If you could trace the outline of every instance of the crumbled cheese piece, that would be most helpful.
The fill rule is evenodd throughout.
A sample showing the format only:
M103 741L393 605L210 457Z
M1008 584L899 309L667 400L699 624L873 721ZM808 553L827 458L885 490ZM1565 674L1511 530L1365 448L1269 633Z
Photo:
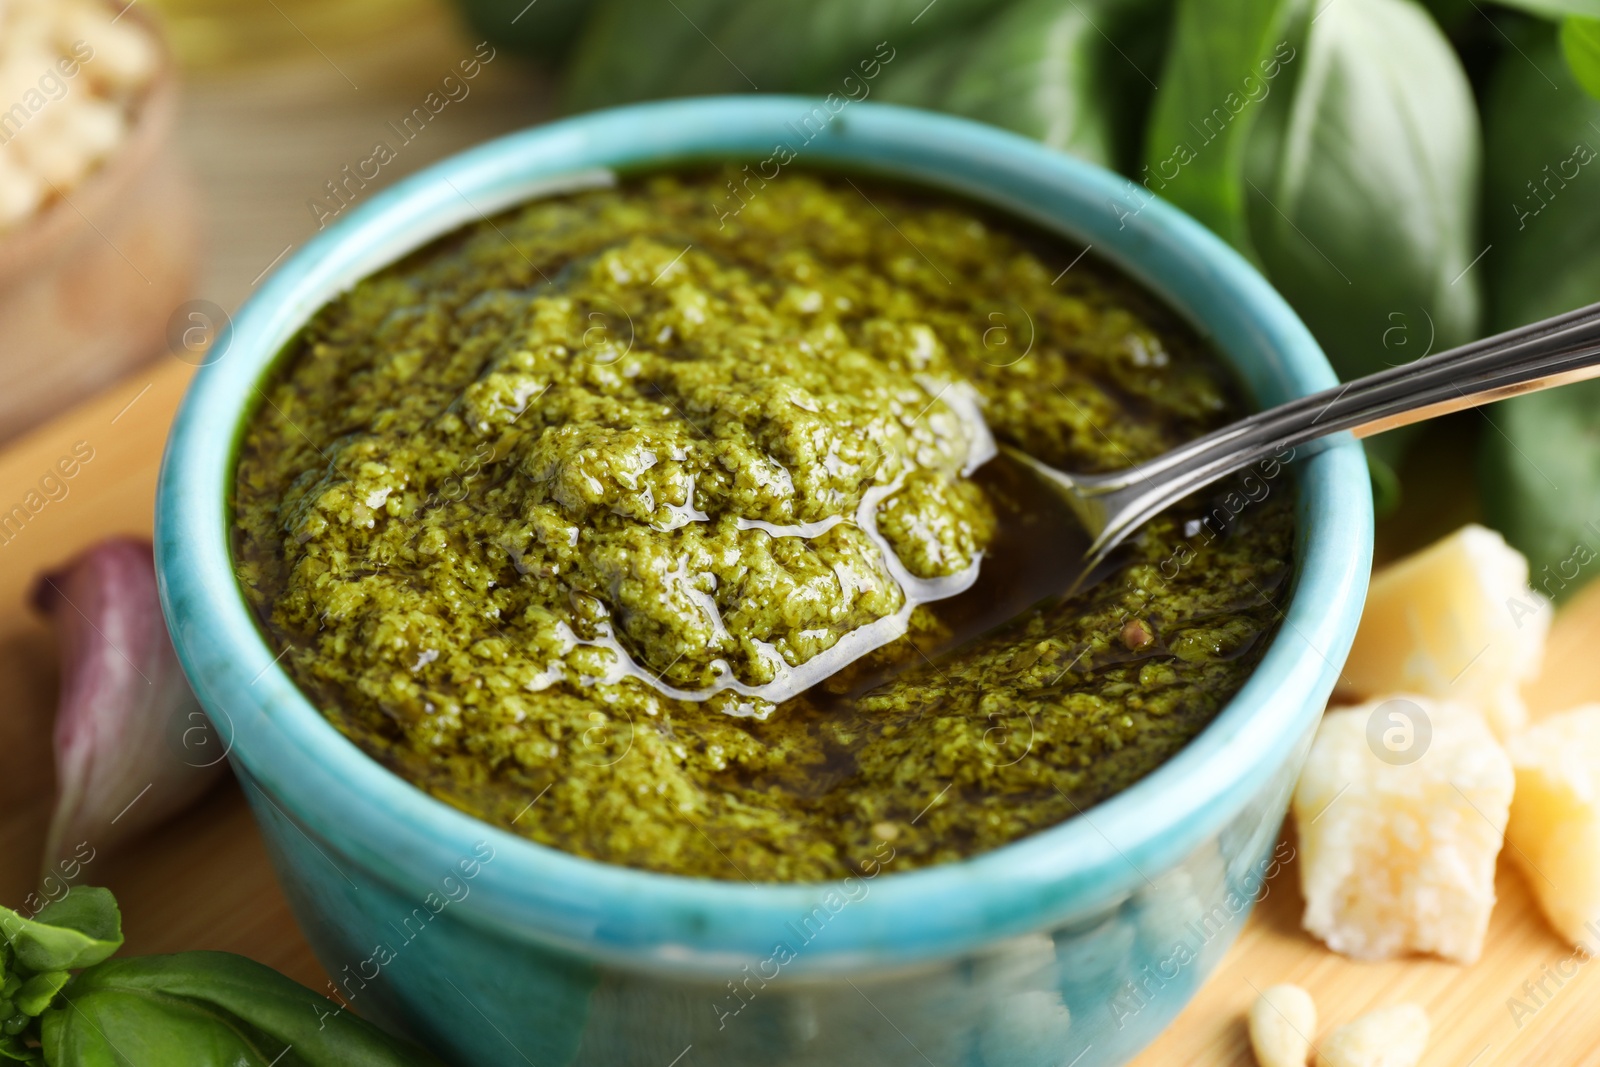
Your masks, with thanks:
M1514 783L1510 760L1476 712L1414 695L1328 712L1321 724L1296 791L1293 805L1301 846L1301 879L1306 905L1302 924L1336 951L1355 958L1380 959L1408 952L1432 953L1462 963L1477 959L1494 899L1494 865L1502 843Z
M1358 631L1337 692L1345 700L1368 700L1394 693L1418 693L1476 707L1503 741L1523 726L1527 717L1518 688L1540 670L1550 613L1528 587L1528 562L1496 532L1473 523L1374 574Z
M1591 951L1600 950L1600 705L1588 705L1539 722L1507 746L1515 772L1516 786L1506 837L1551 925L1570 943L1587 945Z

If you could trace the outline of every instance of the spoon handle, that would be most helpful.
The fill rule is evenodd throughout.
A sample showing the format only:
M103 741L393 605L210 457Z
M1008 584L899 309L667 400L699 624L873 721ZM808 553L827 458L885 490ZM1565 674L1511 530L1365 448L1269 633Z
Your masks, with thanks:
M1184 497L1231 474L1316 439L1345 431L1363 437L1460 409L1600 375L1600 304L1596 304L1382 371L1250 416L1143 464L1109 475L1077 479L1079 493L1100 499L1106 520L1089 554L1096 559L1148 519Z

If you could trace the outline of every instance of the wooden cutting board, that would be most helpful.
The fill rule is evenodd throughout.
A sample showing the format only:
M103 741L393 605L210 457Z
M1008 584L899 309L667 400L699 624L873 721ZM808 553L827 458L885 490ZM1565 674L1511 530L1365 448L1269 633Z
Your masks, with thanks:
M1237 945L1171 1029L1136 1062L1142 1067L1249 1065L1251 1061L1242 1020L1256 989L1284 980L1303 984L1315 995L1325 1030L1370 1008L1410 999L1427 1007L1435 1029L1426 1065L1600 1065L1600 963L1585 964L1558 989L1545 973L1573 955L1544 925L1517 871L1502 863L1498 904L1482 960L1467 968L1426 960L1361 965L1339 958L1299 930L1298 874L1291 864L1270 884ZM48 502L16 536L0 543L0 890L0 902L17 904L32 890L52 795L50 733L57 690L52 635L24 603L33 576L108 534L149 534L158 462L167 426L191 371L185 364L168 358L0 451L0 514L10 510L80 440L95 450L61 499ZM233 308L270 263L312 230L304 201L363 150L388 118L404 113L468 44L437 22L418 26L414 38L362 58L307 52L305 66L202 87L190 96L181 129L216 219L207 279L196 296ZM241 796L230 781L183 816L117 856L96 858L86 877L113 889L123 905L130 954L216 948L252 956L317 989L326 980L290 915ZM542 116L541 84L499 64L468 101L413 146L395 177L447 152ZM1600 695L1600 589L1599 583L1565 609L1552 632L1547 674L1529 695L1535 711L1561 710ZM1470 506L1441 479L1418 478L1415 509L1427 517L1390 545L1401 547L1470 518ZM1518 1026L1506 1002L1540 979L1554 995ZM1455 469L1460 449L1447 439L1442 447Z

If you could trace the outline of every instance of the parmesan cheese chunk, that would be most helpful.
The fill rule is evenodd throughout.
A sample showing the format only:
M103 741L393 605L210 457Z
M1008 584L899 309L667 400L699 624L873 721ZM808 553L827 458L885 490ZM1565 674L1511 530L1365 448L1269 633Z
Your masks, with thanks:
M1600 705L1588 705L1540 722L1510 743L1508 750L1515 771L1516 789L1506 835L1512 852L1553 928L1572 944L1584 943L1593 951L1600 948Z
M1429 953L1462 963L1477 959L1494 899L1495 860L1501 847L1513 788L1512 765L1479 714L1415 695L1329 712L1321 724L1294 796L1293 808L1299 833L1305 928L1340 953L1359 959L1382 959L1410 952Z
M1353 646L1336 693L1343 700L1369 700L1395 693L1418 693L1476 707L1502 741L1514 735L1525 723L1526 715L1518 688L1539 671L1551 612L1528 588L1528 562L1496 532L1471 523L1426 548L1375 573Z

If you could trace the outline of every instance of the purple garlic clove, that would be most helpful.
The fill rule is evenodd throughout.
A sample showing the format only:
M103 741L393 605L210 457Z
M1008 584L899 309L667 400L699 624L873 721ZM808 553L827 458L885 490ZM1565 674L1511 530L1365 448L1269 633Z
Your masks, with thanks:
M73 878L83 856L104 853L166 820L198 799L224 772L226 746L197 703L175 656L160 607L151 544L146 541L118 536L96 544L59 569L39 576L32 593L34 605L52 619L58 638L61 661L59 705L54 735L58 794L44 856L46 877L61 871Z

